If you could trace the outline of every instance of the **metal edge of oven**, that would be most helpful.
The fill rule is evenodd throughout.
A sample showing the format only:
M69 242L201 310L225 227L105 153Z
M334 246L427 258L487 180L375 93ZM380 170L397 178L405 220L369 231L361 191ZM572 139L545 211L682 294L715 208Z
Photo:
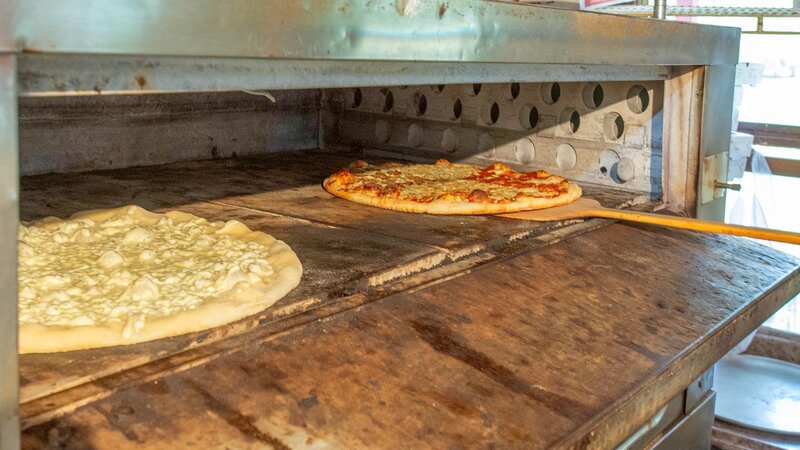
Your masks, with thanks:
M0 0L0 448L13 449L19 447L19 424L17 412L18 393L17 312L16 289L17 285L16 260L17 256L16 243L18 216L18 176L17 59L13 40L11 23L14 19L17 8L17 0Z
M739 29L654 20L497 2L418 0L387 1L349 0L283 2L279 0L233 0L226 3L225 14L208 14L219 6L214 0L157 1L132 3L122 0L43 0L35 2L21 2L14 27L14 39L23 50L32 52L191 56L333 60L375 60L582 64L645 65L732 65L738 62ZM298 39L298 35L315 37L311 39Z
M499 65L506 66L502 76L492 81L510 81L548 63L550 78L580 71L605 73L609 79L620 79L626 71L664 76L666 65L703 66L707 69L703 114L703 136L699 154L706 156L724 147L713 139L727 127L729 105L725 101L709 102L732 86L731 69L738 60L738 29L683 24L491 2L481 3L459 0L442 4L436 1L402 2L330 1L323 3L235 0L224 20L205 11L214 11L214 4L198 7L197 2L150 2L136 7L125 1L82 0L27 2L0 0L0 143L0 310L2 314L0 372L0 447L13 449L19 446L17 413L16 296L16 229L18 209L17 96L39 91L60 95L80 93L80 86L37 85L28 78L18 90L18 73L46 65L51 74L89 54L103 64L122 64L121 78L108 86L110 91L152 92L163 84L163 90L186 91L209 89L278 88L295 74L308 74L305 87L341 86L374 83L431 82L431 72L449 65L441 62L475 63L469 76L487 77ZM185 76L183 70L158 70L159 64L136 55L171 57L177 66L196 63L201 56L210 70L203 76ZM342 60L360 60L374 69L360 79L355 75L337 77L349 65ZM292 68L282 76L251 75L269 64ZM311 28L324 46L288 38ZM226 70L241 74L234 85L221 85ZM150 84L135 73L140 69L152 70L156 76ZM383 34L368 25L380 22L393 33ZM394 60L385 67L394 73L383 72L376 60ZM422 24L429 32L414 36ZM531 20L543 25L537 29L528 26ZM253 14L266 8L274 14ZM410 38L416 38L417 45L406 45ZM86 92L100 93L94 85ZM538 45L523 45L533 39Z
M650 450L675 448L688 449L709 449L711 441L711 430L714 419L714 410L715 394L712 390L714 368L713 366L695 380L683 391L674 397L644 424L634 432L622 443L617 446L615 450L652 449Z

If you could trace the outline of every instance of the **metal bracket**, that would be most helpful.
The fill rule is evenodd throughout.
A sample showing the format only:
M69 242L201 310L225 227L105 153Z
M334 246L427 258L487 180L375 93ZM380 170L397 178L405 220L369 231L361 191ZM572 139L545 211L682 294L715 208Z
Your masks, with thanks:
M700 203L704 204L725 196L725 189L729 187L727 180L729 153L727 151L704 157L702 161L702 172L700 190Z

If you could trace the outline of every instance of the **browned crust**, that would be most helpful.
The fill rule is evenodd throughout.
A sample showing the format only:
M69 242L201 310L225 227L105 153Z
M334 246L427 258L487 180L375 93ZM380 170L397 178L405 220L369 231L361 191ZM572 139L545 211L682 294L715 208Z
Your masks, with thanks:
M350 192L339 182L341 170L324 180L323 186L326 191L336 196L358 203L403 212L448 215L467 215L498 214L555 207L570 203L580 198L582 191L577 184L568 182L567 192L552 198L528 198L518 199L508 203L462 202L455 202L443 199L436 199L427 203L388 197L378 197L359 192Z

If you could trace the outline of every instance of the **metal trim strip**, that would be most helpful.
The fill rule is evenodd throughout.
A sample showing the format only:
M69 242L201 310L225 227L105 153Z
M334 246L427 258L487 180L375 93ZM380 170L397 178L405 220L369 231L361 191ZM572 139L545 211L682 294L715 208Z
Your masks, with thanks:
M75 55L43 54L21 54L19 58L20 95L93 95L125 92L134 93L278 89L294 89L379 86L471 83L480 79L483 83L559 81L599 81L620 80L629 81L664 80L670 75L670 68L663 66L632 66L475 63L459 65L440 62L422 62L411 65L394 61L370 62L252 59Z
M443 2L436 0L323 0L317 1L229 0L222 9L216 0L156 0L145 2L132 2L124 0L40 0L21 3L13 36L26 52L191 56L332 60L390 60L414 63L422 61L565 64L668 65L735 64L738 60L738 45L740 30L736 29L504 3L466 0Z
M12 54L0 54L0 448L11 450L19 448L18 388L17 319L17 243L19 183L18 182L18 132L16 82L16 56Z

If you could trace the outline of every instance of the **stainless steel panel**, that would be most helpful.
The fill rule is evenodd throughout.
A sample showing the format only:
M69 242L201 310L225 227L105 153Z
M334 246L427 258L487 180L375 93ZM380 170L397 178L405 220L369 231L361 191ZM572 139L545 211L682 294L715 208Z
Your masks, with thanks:
M714 365L702 375L688 386L686 391L685 412L688 413L695 408L711 389L714 381Z
M469 0L318 0L229 0L222 5L215 0L38 0L21 3L14 37L25 50L31 52L206 56L309 59L554 63L562 64L667 65L734 64L738 61L739 30L735 29L512 4Z
M714 420L714 409L716 393L711 392L695 410L684 418L677 424L648 446L651 450L657 450L680 449L682 450L707 449L711 448L711 431Z
M592 81L623 80L630 81L666 79L670 72L667 66L630 66L547 64L476 63L456 65L442 62L419 62L414 64L386 61L334 61L169 57L148 57L80 55L21 54L19 58L20 89L21 95L108 94L124 92L160 92L277 89L303 89L308 88L472 83L478 81L485 83L540 81Z
M14 34L12 24L14 23L18 7L18 0L0 0L0 54L14 50L13 36Z
M275 151L312 149L318 147L319 90L275 91L274 102L264 97L238 92L154 95L30 97L19 99L19 168L21 176L51 172L70 172L161 164L179 161L254 155Z
M16 76L15 55L10 53L0 53L0 448L11 450L19 447L18 394L17 325L17 252L16 248L18 220L18 165Z
M642 449L650 441L661 433L680 417L682 416L684 407L684 393L682 392L676 396L665 405L649 420L633 433L621 444L616 447L616 450L627 450Z
M730 137L733 103L733 93L735 77L735 66L725 66L713 65L706 67L703 97L703 107L701 123L700 150L700 160L707 156L729 151ZM725 208L725 196L703 204L700 199L701 195L698 195L697 206L697 217L701 219L723 221ZM698 173L698 190L704 183L704 175L702 169Z

